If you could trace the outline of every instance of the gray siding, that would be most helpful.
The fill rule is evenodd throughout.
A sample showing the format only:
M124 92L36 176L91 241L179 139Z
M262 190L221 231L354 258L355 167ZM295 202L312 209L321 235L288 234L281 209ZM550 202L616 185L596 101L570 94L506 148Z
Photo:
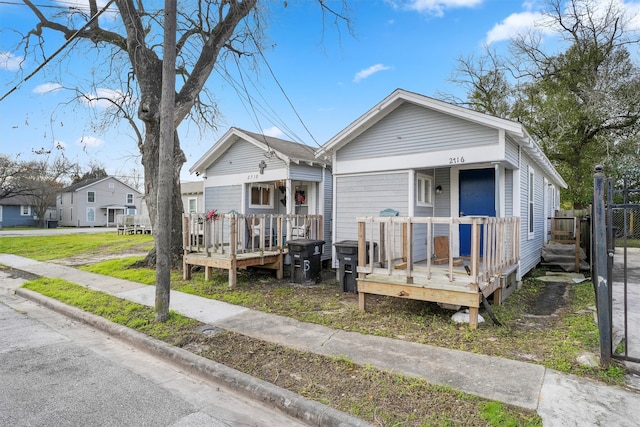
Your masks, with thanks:
M399 211L400 216L408 216L408 172L401 173L351 176L340 176L336 178L336 188L334 189L336 196L337 211L335 220L336 232L333 241L354 240L358 238L356 217L363 216L377 216L383 210L389 208Z
M266 156L263 150L250 143L243 140L239 140L234 144L211 165L207 169L207 176L216 176L241 173L255 172L259 171L258 165L263 159L267 165L267 170L280 169L285 167L285 162L275 156Z
M498 131L487 127L408 103L406 102L337 152L337 161L403 155L452 149L458 147L468 147L494 145L498 143Z
M505 195L504 193L505 201L505 216L513 216L513 184L514 186L513 179L513 170L506 169L505 172Z
M521 183L522 188L521 197L521 210L522 214L521 219L521 267L520 274L523 276L533 269L540 262L541 254L541 250L544 243L544 237L543 235L545 216L543 205L543 177L541 173L534 168L534 202L533 206L534 228L533 238L529 240L528 225L528 195L531 190L529 187L529 172L533 162L528 158L523 156L523 166L521 176Z
M519 165L518 160L518 155L519 149L517 144L510 139L508 137L506 140L505 153L505 157L508 162L515 166Z
M332 233L333 198L333 178L329 169L325 169L325 180L321 191L324 191L324 208L322 212L323 218L323 222L325 246L324 245L322 259L331 259L332 253L333 238Z
M240 213L241 207L241 199L242 189L240 185L234 185L236 186L213 187L205 187L205 201L204 212L214 209L221 213L229 213L232 209Z
M289 167L289 175L290 179L295 180L316 182L320 182L322 178L322 168L317 166L301 165L291 163Z
M442 186L442 193L435 194L434 217L451 217L451 193L450 168L441 168L436 170L435 175L435 181L434 186ZM436 225L434 228L434 235L448 235L448 227L444 225Z

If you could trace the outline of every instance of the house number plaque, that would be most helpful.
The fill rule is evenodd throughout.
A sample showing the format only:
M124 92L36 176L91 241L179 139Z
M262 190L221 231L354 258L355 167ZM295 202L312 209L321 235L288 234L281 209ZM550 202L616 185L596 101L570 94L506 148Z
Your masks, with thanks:
M460 157L449 157L449 164L457 164L464 163L465 161L464 157L462 156L458 156Z

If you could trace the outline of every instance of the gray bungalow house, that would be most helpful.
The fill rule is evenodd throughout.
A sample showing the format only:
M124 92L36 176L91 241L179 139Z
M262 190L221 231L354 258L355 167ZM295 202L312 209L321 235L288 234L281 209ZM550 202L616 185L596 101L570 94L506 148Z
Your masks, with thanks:
M401 89L397 89L327 142L316 153L317 158L333 165L333 241L358 239L358 217L375 217L388 208L398 213L398 217L436 217L449 218L450 224L457 224L456 219L466 217L519 217L519 239L513 244L519 252L516 276L518 281L540 262L541 250L547 239L548 219L559 206L559 191L567 185L522 124L473 111ZM447 235L452 237L451 248L455 257L470 255L470 231L451 225ZM427 235L423 233L420 238L421 246L415 245L414 260L432 258L434 253L426 253L432 246L422 244ZM433 236L444 232L436 223Z
M214 209L221 213L236 212L240 214L323 215L323 238L325 242L323 259L330 256L331 239L332 189L332 177L330 163L316 158L314 149L305 145L236 128L231 128L188 170L204 179L204 203L201 213Z
M58 212L59 225L64 226L91 227L116 226L117 215L136 215L145 212L143 196L139 191L112 176L107 177L88 179L64 188L58 196L56 205Z

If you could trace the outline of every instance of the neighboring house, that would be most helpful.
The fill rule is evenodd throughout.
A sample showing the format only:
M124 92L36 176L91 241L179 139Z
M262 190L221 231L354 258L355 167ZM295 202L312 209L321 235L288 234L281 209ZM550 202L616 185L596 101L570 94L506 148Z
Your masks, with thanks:
M220 214L235 211L241 214L278 214L323 215L324 242L324 258L329 258L331 249L332 179L330 163L316 159L314 149L302 144L250 132L236 128L231 128L190 168L190 172L202 177L204 181L204 205L197 209L203 213L215 208Z
M0 200L0 228L15 227L31 227L38 226L38 220L27 196L13 196ZM54 207L47 210L44 220L56 220L55 211Z
M204 181L185 181L180 183L181 189L181 194L183 205L183 209L184 213L200 213L204 212Z
M59 225L83 227L90 226L115 226L119 215L136 215L142 212L144 202L142 194L132 187L111 176L100 178L94 178L83 181L62 189L58 197L56 206L58 214Z
M537 144L520 123L494 117L449 104L418 94L398 89L324 144L316 153L317 158L333 164L333 241L358 239L357 217L378 216L385 209L396 210L400 216L447 217L474 216L521 217L520 259L517 280L537 265L547 238L548 219L559 206L559 191L567 185ZM455 228L453 235L454 256L469 256L470 232ZM434 254L418 253L414 259L426 259Z

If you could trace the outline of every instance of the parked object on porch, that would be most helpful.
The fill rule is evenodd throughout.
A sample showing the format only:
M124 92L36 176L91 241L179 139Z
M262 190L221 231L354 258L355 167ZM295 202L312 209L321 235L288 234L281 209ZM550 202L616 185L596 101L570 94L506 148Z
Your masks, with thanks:
M433 264L438 265L443 264L447 264L450 262L449 241L448 236L436 236L434 239L434 257ZM453 266L460 266L464 263L463 259L457 258L451 258L451 262Z
M325 243L323 240L303 239L289 240L287 244L291 261L290 267L291 271L291 279L294 283L305 284L314 284L320 281L321 271L321 262L322 248Z

